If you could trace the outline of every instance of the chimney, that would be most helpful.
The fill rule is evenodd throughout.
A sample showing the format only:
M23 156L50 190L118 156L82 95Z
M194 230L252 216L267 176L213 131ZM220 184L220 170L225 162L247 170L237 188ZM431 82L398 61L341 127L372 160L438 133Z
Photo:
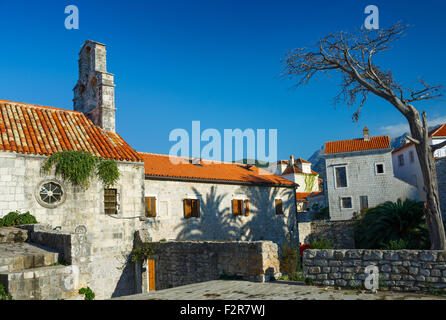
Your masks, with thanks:
M365 126L363 130L363 133L364 141L369 141L370 139L369 130L367 126Z
M105 44L87 40L84 44L79 54L79 79L74 89L74 97L73 102L75 111L79 111L85 114L96 125L107 131L115 132L115 101L114 92L115 88L114 81L114 75L107 72L106 59L106 48Z
M294 156L292 155L290 156L289 165L292 166L293 166L295 162L294 160Z

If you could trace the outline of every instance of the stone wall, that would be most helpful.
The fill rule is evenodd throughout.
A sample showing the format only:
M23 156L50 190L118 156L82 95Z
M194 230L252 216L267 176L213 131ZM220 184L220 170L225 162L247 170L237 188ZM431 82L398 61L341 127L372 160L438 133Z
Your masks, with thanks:
M357 288L362 286L367 275L363 272L366 266L373 265L378 266L380 277L380 288L396 291L427 291L433 289L446 290L446 253L442 251L424 250L364 250L360 249L352 250L309 250L304 251L303 262L303 270L304 276L313 279L313 283L319 285Z
M403 200L407 198L412 199L418 199L418 191L416 187L394 177L392 159L390 150L384 150L380 151L371 151L326 155L327 187L328 202L330 215L330 220L348 220L352 218L354 212L360 212L360 196L368 196L368 207L375 207L380 204L387 201L395 201L400 198ZM334 171L336 166L346 166L347 176L347 188L336 188L334 179L335 175ZM352 203L352 209L341 208L341 197L351 197ZM384 168L384 174L376 174L375 164L383 164Z
M298 222L299 232L299 240L300 244L309 244L315 240L327 239L331 241L333 248L340 249L354 249L355 247L353 227L353 221L349 220L341 221L331 221L317 220L319 221L305 222Z
M443 219L446 219L446 159L445 157L436 160L436 166L438 181L439 192L440 198L441 207L443 215Z
M150 258L155 259L155 278L156 290L218 279L222 276L237 276L246 280L261 282L267 281L273 276L279 277L278 245L270 241L238 242L214 241L168 241L152 243L157 247L157 253ZM142 286L138 292L147 292L147 283L148 269L141 276Z
M289 234L297 241L296 209L295 196L292 188L277 188L253 186L243 186L232 184L219 184L192 182L157 180L145 180L145 195L155 197L157 202L157 217L145 219L143 227L148 230L153 241L158 241L162 239L171 240L225 240L246 241L269 240L281 244ZM185 219L183 203L185 198L200 199L200 217ZM250 216L232 216L232 199L249 199ZM276 215L274 204L276 198L283 200L284 215Z

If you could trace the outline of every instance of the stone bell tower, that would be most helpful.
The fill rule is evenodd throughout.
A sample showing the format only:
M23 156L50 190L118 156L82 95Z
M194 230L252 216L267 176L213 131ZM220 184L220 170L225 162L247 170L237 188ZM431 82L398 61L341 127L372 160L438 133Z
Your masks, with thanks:
M84 44L79 54L79 79L74 89L74 97L73 101L74 105L74 110L82 112L98 126L107 131L115 132L115 100L114 91L115 87L114 82L114 75L107 72L106 59L106 45L93 41L87 40Z

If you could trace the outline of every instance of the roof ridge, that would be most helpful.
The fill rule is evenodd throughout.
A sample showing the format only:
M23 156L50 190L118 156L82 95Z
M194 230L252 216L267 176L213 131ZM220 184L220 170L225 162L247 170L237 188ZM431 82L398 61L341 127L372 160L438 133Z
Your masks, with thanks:
M40 105L33 104L20 102L5 100L0 99L0 104L4 103L6 104L10 104L19 105L27 107L33 107L47 109L57 111L63 111L77 113L83 113L75 110L63 109L61 108L48 106Z

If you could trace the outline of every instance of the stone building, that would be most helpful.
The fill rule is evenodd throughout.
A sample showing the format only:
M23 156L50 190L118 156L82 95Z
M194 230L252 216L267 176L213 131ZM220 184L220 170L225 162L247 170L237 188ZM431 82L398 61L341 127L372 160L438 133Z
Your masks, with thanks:
M420 201L426 201L426 195L424 189L423 177L414 143L406 139L404 144L400 147L392 151L392 156L394 172L396 177L413 185L417 186ZM446 123L437 127L429 132L429 143L432 145L438 144L446 140ZM434 158L437 159L446 157L446 146L435 151Z
M388 136L369 137L369 129L365 126L363 138L348 140L326 142L324 157L326 161L327 198L331 220L344 220L351 219L354 212L360 212L362 208L373 207L387 201L395 201L399 199L418 199L418 193L416 187L395 177L393 169L390 141Z
M228 164L209 165L204 160L197 164L181 164L174 166L169 162L156 160L170 158L135 152L115 130L115 111L113 75L107 72L105 45L87 40L79 53L79 79L74 89L74 111L36 105L0 100L0 217L12 211L29 211L48 230L73 239L83 239L82 246L74 252L67 245L68 256L73 255L80 268L79 287L89 286L99 299L137 293L137 273L130 257L134 247L135 233L144 229L153 240L207 238L221 240L262 239L280 242L290 233L295 233L296 239L294 183L274 175L262 175L255 166ZM86 151L103 159L111 159L117 161L120 177L116 184L106 188L98 178L92 178L88 188L75 187L55 173L54 169L47 174L41 168L50 155L67 150Z
M325 201L323 196L321 197L323 190L321 185L323 181L319 177L319 173L312 170L310 162L300 158L296 159L291 155L289 160L280 160L270 165L267 170L273 173L293 182L297 184L296 193L296 203L297 211L300 212L309 211L325 207Z
M202 160L193 162L191 159L139 152L145 164L145 190L146 218L142 228L147 228L153 241L177 239L218 240L271 240L277 243L282 243L288 235L297 240L296 210L295 203L295 183L278 176L272 175L257 167L248 165Z

